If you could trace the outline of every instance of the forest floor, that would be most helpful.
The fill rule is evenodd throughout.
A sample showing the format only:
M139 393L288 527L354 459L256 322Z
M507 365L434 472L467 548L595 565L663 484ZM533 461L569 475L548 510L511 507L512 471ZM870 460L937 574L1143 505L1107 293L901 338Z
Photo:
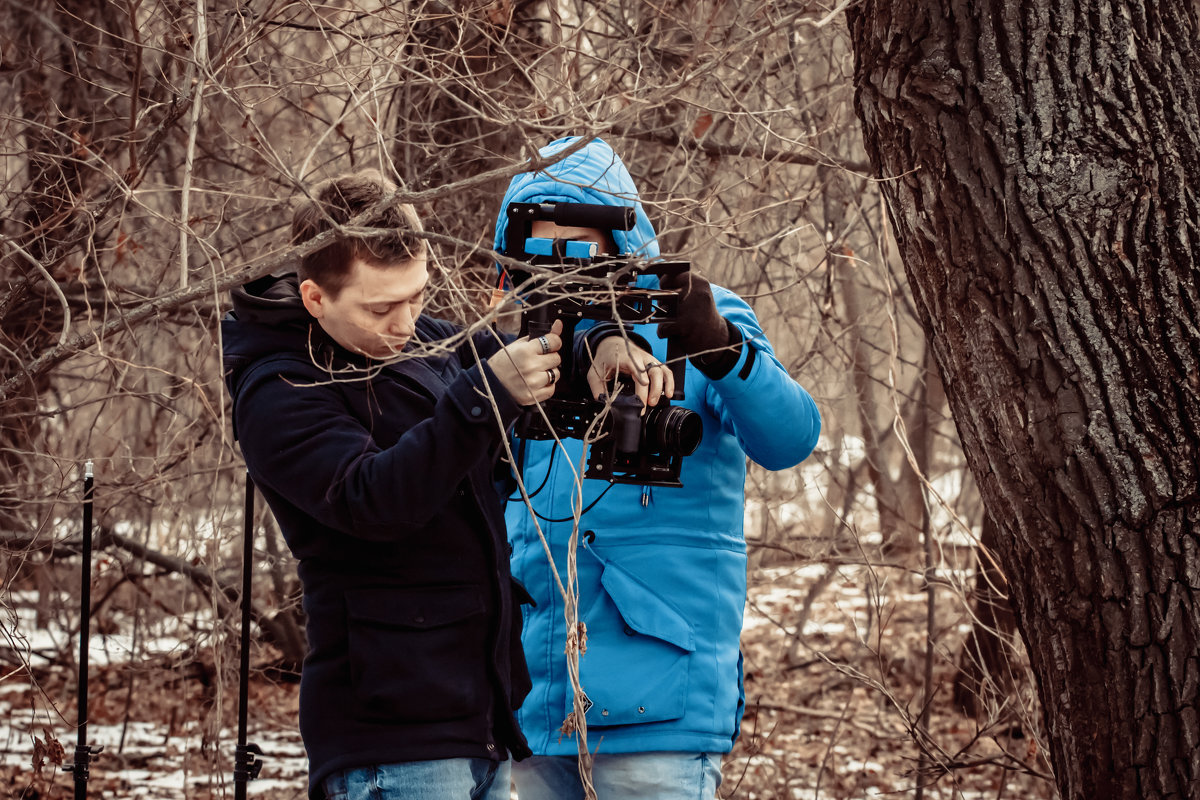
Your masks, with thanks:
M748 705L739 742L724 762L720 797L748 800L916 797L919 783L923 797L968 800L1041 799L1055 796L1027 683L1012 694L1006 713L989 723L968 718L952 707L951 690L957 656L970 619L959 595L945 588L935 591L933 679L936 692L928 708L927 735L918 733L924 686L928 596L913 574L895 570L889 577L863 567L842 567L830 576L821 564L753 570L743 638ZM104 662L90 673L88 743L105 747L91 762L89 796L126 800L210 800L233 797L232 767L236 730L236 661L215 666L210 654L189 658L164 658L161 665ZM23 670L6 667L0 684L0 798L39 800L73 797L72 777L54 763L72 759L77 736L66 720L74 717L75 672L50 665L35 670L36 686ZM296 726L298 686L259 671L250 684L250 740L264 750L262 775L248 784L248 797L264 800L304 800L306 765ZM793 634L811 587L821 587L808 615L803 644ZM927 755L923 760L917 742L924 742Z

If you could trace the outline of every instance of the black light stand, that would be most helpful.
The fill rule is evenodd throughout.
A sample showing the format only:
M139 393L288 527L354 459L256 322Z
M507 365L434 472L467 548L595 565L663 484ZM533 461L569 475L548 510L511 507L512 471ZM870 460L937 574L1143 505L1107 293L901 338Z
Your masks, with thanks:
M247 473L244 518L243 565L241 596L241 620L240 645L238 723L238 737L236 750L234 776L235 788L235 800L245 800L247 793L247 782L258 777L264 762L255 756L263 754L257 744L247 744L249 660L251 613L251 585L253 550L255 485Z
M87 745L89 648L90 628L90 594L92 555L94 481L93 462L89 460L85 463L84 478L81 583L80 604L80 624L78 670L77 721L77 743L74 753L74 763L62 765L63 771L72 773L74 777L74 800L85 800L87 796L87 787L91 757L103 750L101 746L91 747Z

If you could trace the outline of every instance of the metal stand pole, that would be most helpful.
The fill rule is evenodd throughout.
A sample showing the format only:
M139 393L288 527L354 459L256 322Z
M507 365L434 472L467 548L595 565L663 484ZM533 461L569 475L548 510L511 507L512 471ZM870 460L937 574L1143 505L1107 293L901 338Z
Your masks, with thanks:
M89 460L85 463L84 479L80 619L77 708L77 743L74 753L74 763L63 765L63 771L74 773L74 800L86 800L91 757L101 751L102 747L88 747L87 742L89 650L90 626L90 594L92 555L94 480L93 462Z
M251 478L247 473L244 519L243 564L241 595L241 613L238 724L238 741L236 750L234 776L235 788L235 800L245 800L247 793L247 782L258 777L264 762L255 756L263 753L257 744L247 744L249 660L251 613L251 585L253 550L255 487Z

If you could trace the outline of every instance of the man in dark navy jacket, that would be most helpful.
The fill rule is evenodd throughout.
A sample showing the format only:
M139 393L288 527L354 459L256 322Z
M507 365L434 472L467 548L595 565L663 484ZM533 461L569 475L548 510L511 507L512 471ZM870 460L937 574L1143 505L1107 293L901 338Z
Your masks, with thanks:
M493 484L494 464L506 430L525 406L550 398L558 377L560 338L556 332L506 343L490 330L468 331L420 314L429 276L419 220L410 206L383 202L395 188L378 173L361 173L320 184L293 214L293 243L302 243L330 230L330 243L303 258L297 274L265 277L233 292L234 310L223 322L224 354L235 427L250 474L269 504L300 567L309 646L301 682L300 725L310 762L309 796L329 799L509 798L509 754L519 759L530 753L513 715L530 687L520 643L520 604L529 598L511 579L502 505ZM629 347L609 329L572 342L594 389L616 369L642 375L651 355ZM355 235L342 227L351 220L372 234ZM355 218L375 208L368 222Z

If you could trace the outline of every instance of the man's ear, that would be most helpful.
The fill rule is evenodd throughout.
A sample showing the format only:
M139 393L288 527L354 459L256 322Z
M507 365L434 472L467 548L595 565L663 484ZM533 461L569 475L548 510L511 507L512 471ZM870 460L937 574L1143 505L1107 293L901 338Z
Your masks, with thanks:
M302 301L307 311L316 319L321 319L325 313L325 304L326 294L312 279L306 279L299 286Z

